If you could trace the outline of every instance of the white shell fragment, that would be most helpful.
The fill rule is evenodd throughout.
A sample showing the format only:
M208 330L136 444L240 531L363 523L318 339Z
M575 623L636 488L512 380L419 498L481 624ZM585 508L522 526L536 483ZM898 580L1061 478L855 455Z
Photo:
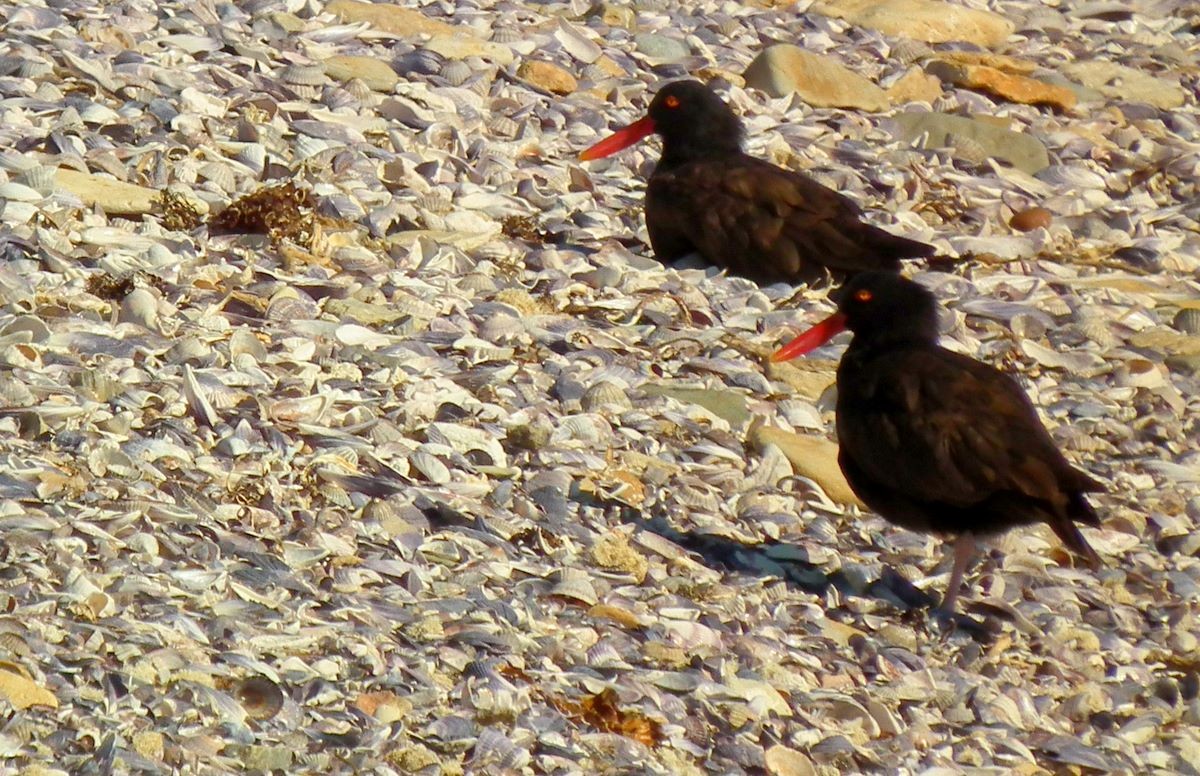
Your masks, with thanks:
M568 774L1196 774L1200 769L1200 128L1195 0L940 2L493 1L5 2L0 62L0 746L5 773ZM951 574L943 540L886 524L858 502L837 465L834 377L845 337L795 363L770 365L767 356L794 332L831 313L830 284L759 286L690 260L664 267L650 250L642 203L662 145L654 137L603 160L580 162L581 150L642 115L663 80L690 76L709 80L745 120L747 152L836 188L882 228L935 245L938 257L903 268L943 301L943 344L1013 375L1069 460L1105 486L1090 496L1103 525L1081 529L1105 560L1097 571L1076 563L1041 525L989 538L967 572L966 620L944 629L926 610ZM775 99L745 85L747 66L773 42L788 41L869 83L879 112L814 107L794 92ZM1075 106L1028 105L933 75L989 68L992 82L1041 83ZM934 30L912 8L933 8Z

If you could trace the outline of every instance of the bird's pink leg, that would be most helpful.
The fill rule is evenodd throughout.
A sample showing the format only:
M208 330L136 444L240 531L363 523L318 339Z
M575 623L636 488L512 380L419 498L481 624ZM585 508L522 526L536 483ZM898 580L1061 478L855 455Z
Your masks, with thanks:
M952 614L955 609L955 604L960 590L967 565L975 554L976 545L973 533L965 532L958 536L954 545L954 562L951 577L940 609L947 614Z

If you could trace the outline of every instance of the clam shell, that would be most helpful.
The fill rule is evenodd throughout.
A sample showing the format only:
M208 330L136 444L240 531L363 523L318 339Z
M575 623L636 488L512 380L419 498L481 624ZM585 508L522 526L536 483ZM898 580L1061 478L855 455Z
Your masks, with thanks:
M449 468L436 456L422 450L418 450L411 454L408 459L410 466L418 472L428 481L435 484L443 485L451 482L451 474Z

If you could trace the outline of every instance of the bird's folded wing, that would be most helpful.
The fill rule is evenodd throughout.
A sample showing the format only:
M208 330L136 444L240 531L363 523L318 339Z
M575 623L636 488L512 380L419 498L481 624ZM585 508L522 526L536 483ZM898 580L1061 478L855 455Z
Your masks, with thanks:
M1078 475L1055 446L1020 387L1007 376L980 362L943 350L909 354L903 361L894 361L895 368L875 372L870 384L851 388L866 410L838 414L839 437L854 461L869 476L915 499L967 506L1006 491L1046 502L1055 511L1063 507Z
M675 237L657 236L668 240L687 239L708 260L742 274L794 277L807 262L845 271L896 267L895 257L878 255L871 244L880 230L859 220L861 209L850 199L803 176L748 157L739 157L737 161L703 160L651 178L647 214L661 231L676 231Z

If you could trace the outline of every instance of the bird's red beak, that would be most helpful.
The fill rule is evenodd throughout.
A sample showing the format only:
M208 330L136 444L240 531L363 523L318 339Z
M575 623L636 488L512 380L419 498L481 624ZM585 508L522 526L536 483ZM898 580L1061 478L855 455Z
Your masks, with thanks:
M805 354L815 349L846 329L846 317L838 311L801 334L771 355L771 361L778 362L790 360Z
M654 133L656 128L651 117L646 116L621 129L582 152L579 157L582 162L606 157L626 148Z

